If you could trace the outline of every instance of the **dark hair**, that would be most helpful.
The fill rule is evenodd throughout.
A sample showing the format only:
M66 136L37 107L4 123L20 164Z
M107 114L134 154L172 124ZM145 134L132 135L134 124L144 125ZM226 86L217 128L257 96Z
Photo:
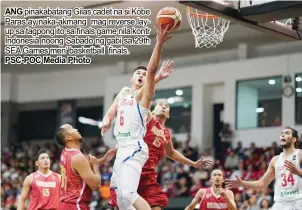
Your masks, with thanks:
M295 139L296 137L295 148L299 148L299 144L300 144L298 131L291 127L285 127L285 129L290 129L292 131L292 135Z
M40 150L39 150L35 158L36 162L38 160L40 155L46 153L44 154L48 154L46 150L42 149Z
M263 202L265 199L268 203L268 207L271 207L271 203L270 200L266 199L268 198L263 198L260 203L260 208L262 209L264 207L262 203L263 203Z
M62 146L65 146L65 140L64 142L65 134L65 129L60 127L61 128L58 128L55 132L55 139L58 144Z
M143 70L147 71L147 67L143 66L139 66L135 68L133 72L133 73L138 70Z

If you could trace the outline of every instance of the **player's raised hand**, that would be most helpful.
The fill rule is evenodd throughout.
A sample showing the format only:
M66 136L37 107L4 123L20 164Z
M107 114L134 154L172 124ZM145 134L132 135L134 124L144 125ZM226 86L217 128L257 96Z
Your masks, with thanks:
M169 61L164 61L159 71L159 75L160 79L164 79L170 76L173 71L173 69L174 61L167 60Z
M232 188L240 188L238 187L242 186L243 181L237 176L236 175L236 179L226 179L225 182L227 187L231 189Z
M89 154L89 156L88 157L90 158L88 158L90 163L92 166L97 166L98 167L99 166L99 162L97 158L96 157Z
M284 164L285 168L291 172L292 173L296 175L297 175L301 176L302 172L302 170L297 168L295 164L293 162L286 160L285 159Z
M117 151L117 148L115 147L113 148L109 150L108 150L104 156L105 163L106 162L108 162L112 160L115 155Z
M103 121L101 127L100 126L101 130L101 135L103 136L105 132L106 132L110 129L112 120L111 116L109 119L108 117L108 119Z
M194 167L197 168L204 168L209 169L207 168L212 168L214 164L213 161L209 160L204 160L202 156L201 158L194 163Z
M159 29L157 29L157 42L162 44L166 41L172 37L171 30L172 32L174 28L172 28L172 29L168 31L168 29L169 25L167 25L164 29L161 24L159 27Z

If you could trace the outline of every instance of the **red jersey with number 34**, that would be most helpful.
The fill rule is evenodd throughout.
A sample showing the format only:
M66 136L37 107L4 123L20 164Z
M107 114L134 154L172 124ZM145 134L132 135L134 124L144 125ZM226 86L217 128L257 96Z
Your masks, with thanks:
M219 195L218 196L214 194L211 187L205 189L205 193L200 204L199 210L228 210L227 202L225 198Z
M156 120L153 117L147 125L147 130L145 135L144 140L147 144L149 149L149 157L142 170L140 185L141 183L148 184L153 184L157 183L157 175L156 168L159 162L164 156L165 155L164 150L164 145L169 143L171 137L171 133L169 129L164 126L163 126Z
M32 174L32 181L30 187L30 203L28 209L28 210L49 209L59 209L60 201L60 178L58 174L51 171L50 173L46 175L38 171L33 173Z

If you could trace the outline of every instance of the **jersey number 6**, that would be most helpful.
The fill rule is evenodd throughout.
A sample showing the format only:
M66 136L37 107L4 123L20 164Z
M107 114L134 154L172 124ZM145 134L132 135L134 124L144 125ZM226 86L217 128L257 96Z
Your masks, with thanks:
M123 126L124 124L124 115L123 117L124 111L121 111L120 114L120 126Z

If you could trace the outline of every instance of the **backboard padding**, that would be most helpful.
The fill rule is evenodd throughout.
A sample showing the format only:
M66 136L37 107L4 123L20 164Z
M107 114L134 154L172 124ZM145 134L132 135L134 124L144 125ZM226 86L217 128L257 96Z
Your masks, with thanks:
M249 20L257 22L267 22L271 21L297 17L302 16L302 2L300 1L273 1L271 2L264 3L262 4L254 5L242 8L239 10L241 16Z

